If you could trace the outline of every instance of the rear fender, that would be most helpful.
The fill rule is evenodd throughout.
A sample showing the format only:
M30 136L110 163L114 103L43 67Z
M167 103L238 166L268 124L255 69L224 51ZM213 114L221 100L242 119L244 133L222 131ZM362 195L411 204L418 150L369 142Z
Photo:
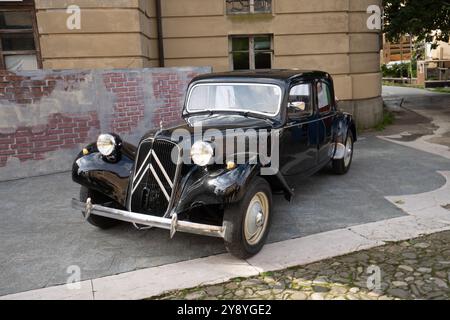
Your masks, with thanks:
M357 140L357 132L355 123L353 118L350 114L344 113L343 113L337 117L335 123L334 121L333 130L333 140L336 144L338 143L345 144L347 137L348 132L352 132L354 138L354 142L358 141Z

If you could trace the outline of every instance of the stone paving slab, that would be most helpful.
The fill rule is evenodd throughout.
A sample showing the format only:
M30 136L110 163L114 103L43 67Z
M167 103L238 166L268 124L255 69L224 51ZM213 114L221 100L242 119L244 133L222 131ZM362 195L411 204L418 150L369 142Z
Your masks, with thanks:
M427 299L450 300L450 231L391 244L303 266L275 272L267 272L251 278L238 278L226 283L173 292L152 299L159 299L213 300L218 299L279 299L304 300L372 300Z

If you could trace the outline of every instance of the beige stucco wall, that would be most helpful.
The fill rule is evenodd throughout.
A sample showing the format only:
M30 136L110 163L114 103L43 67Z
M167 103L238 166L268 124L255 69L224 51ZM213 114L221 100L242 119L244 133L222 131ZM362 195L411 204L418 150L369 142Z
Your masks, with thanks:
M351 102L348 111L361 114L372 114L360 124L366 128L382 118L381 93L381 77L379 69L380 47L378 32L369 30L366 25L369 15L366 11L369 5L381 5L381 0L273 0L273 14L233 16L226 15L225 0L162 0L165 66L212 66L215 71L230 70L229 49L229 35L273 34L273 45L274 49L273 68L319 69L330 72L334 76L337 96L342 100ZM37 14L44 68L108 68L149 67L158 65L158 47L154 0L36 0ZM67 30L65 8L71 4L76 4L82 8L82 30ZM370 101L370 110L357 110L359 101L365 106L365 101Z
M158 56L155 11L153 1L143 0L110 0L106 1L90 0L35 0L37 12L36 13L42 53L43 67L47 69L74 68L102 68L149 67L158 65ZM66 22L69 15L65 9L70 5L78 5L81 10L81 30L69 30L66 26Z
M382 3L378 0L314 0L273 0L273 15L225 16L225 0L191 0L187 1L171 0L163 0L163 23L166 65L170 66L211 64L216 72L230 69L228 41L229 35L262 34L274 34L274 53L273 68L321 69L332 73L335 79L338 97L343 100L366 99L381 97L381 88L379 65L380 57L379 52L380 46L378 32L369 30L366 25L369 16L366 11L369 5Z

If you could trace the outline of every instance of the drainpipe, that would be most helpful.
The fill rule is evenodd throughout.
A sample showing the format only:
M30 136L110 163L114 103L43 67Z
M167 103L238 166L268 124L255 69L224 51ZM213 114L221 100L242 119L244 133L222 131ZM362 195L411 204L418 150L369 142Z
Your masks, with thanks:
M159 63L159 67L163 67L165 66L164 45L163 34L162 21L162 17L161 0L155 0L156 4L156 9L157 27L158 43Z

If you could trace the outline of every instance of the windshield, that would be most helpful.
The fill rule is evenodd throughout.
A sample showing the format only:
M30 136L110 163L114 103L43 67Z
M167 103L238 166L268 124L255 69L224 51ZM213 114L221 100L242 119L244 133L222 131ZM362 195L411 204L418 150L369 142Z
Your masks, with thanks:
M277 115L280 109L282 95L282 91L280 87L276 85L264 84L249 84L225 83L223 84L202 84L196 85L191 89L188 100L187 107L187 112L216 111L226 111L249 112L267 115Z

